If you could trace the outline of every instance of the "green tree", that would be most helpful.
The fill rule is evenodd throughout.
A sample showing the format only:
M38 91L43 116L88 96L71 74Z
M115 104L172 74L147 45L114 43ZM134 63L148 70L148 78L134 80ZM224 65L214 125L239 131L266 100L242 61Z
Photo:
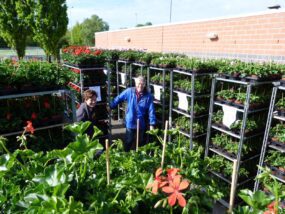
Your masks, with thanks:
M96 15L92 15L91 18L89 18L85 19L81 25L82 25L81 34L83 40L83 44L91 46L94 46L95 42L95 32L105 31L109 30L109 26L107 22L104 21Z
M0 0L0 34L8 46L16 50L19 59L23 58L25 54L26 42L27 37L30 33L30 28L25 21L25 18L30 16L32 8L28 6L24 0Z
M66 33L68 24L67 9L66 0L45 0L35 1L35 0L31 3L34 8L32 20L30 21L34 35L34 39L44 50L50 62L51 61L50 56L52 56L59 61L60 57L60 49L64 43L62 40Z
M153 24L151 22L147 22L144 24L138 24L134 27L140 27L147 26L151 26Z
M68 36L69 38L70 44L77 45L84 45L83 41L82 30L82 25L77 22L73 28L68 32Z

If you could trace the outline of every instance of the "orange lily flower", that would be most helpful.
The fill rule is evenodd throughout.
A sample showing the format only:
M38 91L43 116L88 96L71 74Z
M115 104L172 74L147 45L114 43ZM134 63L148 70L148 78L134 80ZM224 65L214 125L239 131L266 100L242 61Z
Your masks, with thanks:
M168 202L171 207L175 205L177 200L178 200L178 202L181 207L185 207L186 205L186 201L181 192L180 191L184 190L188 187L190 183L186 180L182 180L181 182L181 177L180 175L176 175L174 178L172 183L170 183L170 186L163 187L162 190L164 192L170 194L168 198Z
M152 192L153 194L157 194L159 188L160 188L166 185L167 183L168 182L164 181L166 179L162 176L159 175L161 175L163 171L162 168L158 168L156 171L155 175L155 179L153 183L148 184L146 188L148 188L146 189L152 188Z
M176 175L179 170L178 168L170 168L172 169L167 169L167 179L169 183L172 183L174 178L177 176L180 176L181 178L181 175Z
M27 126L25 128L26 133L27 132L31 132L31 134L33 134L35 130L31 121L27 121Z

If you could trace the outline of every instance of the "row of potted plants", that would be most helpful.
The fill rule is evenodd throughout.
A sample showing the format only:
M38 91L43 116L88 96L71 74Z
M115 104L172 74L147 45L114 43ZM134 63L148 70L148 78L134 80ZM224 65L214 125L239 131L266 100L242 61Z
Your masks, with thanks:
M247 93L245 92L241 92L241 90L231 89L223 89L225 90L221 90L216 93L217 99L218 100L225 102L231 105L234 105L238 107L243 107L246 101ZM268 102L270 98L268 94L266 95L258 93L252 93L250 96L250 103L249 108L252 109L259 108L263 106Z
M24 61L14 62L10 60L5 60L0 63L0 94L3 95L18 93L28 92L32 92L46 90L51 90L65 87L65 86L75 75L67 71L61 66L57 64L38 61Z
M269 166L270 166L272 173L279 177L285 181L285 159L284 154L281 153L281 152L274 150L270 150L267 155L265 161L266 165Z
M62 50L62 57L65 62L81 66L87 66L94 63L99 66L102 66L104 61L109 60L124 60L130 62L137 62L152 66L164 68L175 68L185 70L191 72L205 72L210 73L217 72L224 76L230 76L234 78L244 79L245 81L258 80L279 80L285 72L285 67L284 65L271 62L266 63L244 62L237 60L208 60L196 58L190 58L183 54L169 53L164 53L149 52L127 49L129 50L100 50L82 46L71 46Z
M84 46L70 46L65 48L64 49L63 47L61 56L64 63L72 65L80 68L89 67L103 67L106 60L105 55L104 55L102 50L96 49L90 47Z

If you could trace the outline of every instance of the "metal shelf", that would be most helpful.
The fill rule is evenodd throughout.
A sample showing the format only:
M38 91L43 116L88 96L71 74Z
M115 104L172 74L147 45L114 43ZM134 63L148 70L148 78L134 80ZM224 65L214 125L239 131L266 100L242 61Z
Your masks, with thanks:
M210 146L209 150L217 154L218 154L223 157L227 159L228 160L232 161L232 162L236 160L236 158L233 158L228 155L227 155L224 153L215 148L211 147Z
M240 108L237 107L237 106L226 104L228 103L224 103L220 101L214 101L214 104L222 107L224 105L232 107L237 109L237 111L244 113L244 109ZM259 112L264 111L269 109L267 108L261 108L257 109L248 109L248 114L256 113Z
M274 111L276 103L277 94L278 90L284 91L285 87L280 85L280 82L274 82L274 87L272 91L271 99L270 104L266 127L264 136L263 141L261 153L258 166L263 166L264 164L265 157L267 153L268 148L270 148L280 152L284 154L285 152L284 146L282 149L282 146L274 145L274 143L270 142L269 141L269 135L272 124L272 119L276 119L280 121L285 121L285 118L281 116L278 116L276 111ZM257 191L259 188L259 180L257 179L254 186L254 191ZM282 179L274 175L272 175L274 178L281 182L285 183L284 179ZM261 173L261 169L259 168L257 172L257 176Z
M274 113L273 118L278 120L285 121L285 117L281 116L278 116L276 113L275 115Z
M5 99L10 99L26 97L33 96L38 96L51 94L66 93L70 93L70 91L65 89L58 89L60 90L45 91L37 92L25 93L19 94L15 94L0 96L0 100Z
M230 79L225 78L221 77L216 77L216 80L225 82L234 83L240 84L243 85L250 85L254 86L268 84L272 84L272 81L259 81L261 82L257 81L245 81Z
M69 68L73 68L79 70L83 72L85 71L96 70L101 70L106 68L102 67L93 67L81 68L67 64L63 64L63 66L65 66Z
M259 153L258 155L249 156L249 154L246 156L243 155L243 145L246 140L254 137L263 135L264 132L255 133L251 135L246 133L246 124L249 114L256 113L268 110L269 109L262 106L258 108L251 108L250 102L250 98L252 94L252 86L258 86L268 84L272 84L272 81L267 81L261 82L252 80L245 81L233 79L229 79L215 75L215 78L213 78L212 83L209 116L207 134L206 142L205 157L209 156L208 155L209 151L211 151L235 163L235 170L238 174L233 175L233 181L227 181L231 186L235 192L237 187L245 183L253 180L253 178L249 178L243 182L237 183L240 177L239 172L241 164L259 157ZM235 108L237 112L242 113L242 124L239 133L235 133L230 130L227 130L218 126L213 123L212 119L215 106L229 106ZM243 105L239 105L232 102L220 101L216 99L216 87L219 82L235 83L234 84L244 85L246 88L246 99ZM235 158L223 152L218 150L218 148L211 148L211 135L216 131L218 131L226 134L227 135L238 139L238 150ZM229 199L234 201L234 198Z
M276 150L280 151L281 153L285 153L285 149L271 144L269 144L268 147L273 149Z
M35 132L36 131L42 130L49 129L62 126L69 124L67 123L61 123L59 124L52 125L41 127L35 128ZM11 136L21 134L23 133L23 130L19 131L3 134L0 134L0 135L5 137L7 136Z

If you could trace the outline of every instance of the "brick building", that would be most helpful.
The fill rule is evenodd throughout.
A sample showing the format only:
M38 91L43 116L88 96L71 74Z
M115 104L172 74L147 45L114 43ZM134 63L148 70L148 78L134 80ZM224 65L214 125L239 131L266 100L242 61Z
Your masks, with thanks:
M234 17L221 18L196 21L191 21L180 23L174 23L144 27L95 33L96 47L110 49L119 48L144 49L148 51L185 53L190 56L194 56L212 58L239 58L245 60L272 60L280 62L285 62L285 10L278 10Z

